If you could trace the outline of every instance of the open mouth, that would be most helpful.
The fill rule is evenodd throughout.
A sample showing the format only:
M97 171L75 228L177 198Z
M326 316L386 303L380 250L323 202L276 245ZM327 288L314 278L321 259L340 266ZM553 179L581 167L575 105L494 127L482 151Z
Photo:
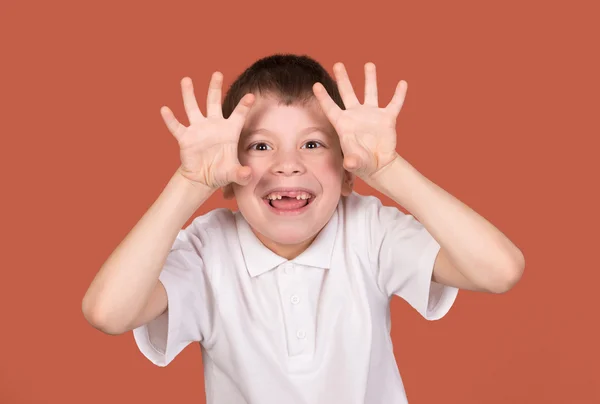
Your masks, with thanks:
M278 190L272 191L263 197L263 201L274 211L279 214L298 214L305 210L315 199L315 195L311 192L307 190Z

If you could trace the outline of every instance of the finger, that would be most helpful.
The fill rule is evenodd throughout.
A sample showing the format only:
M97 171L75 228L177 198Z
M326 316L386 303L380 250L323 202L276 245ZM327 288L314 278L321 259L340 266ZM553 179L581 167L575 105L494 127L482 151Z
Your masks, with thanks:
M192 80L188 77L184 77L181 81L182 93L184 105L188 118L190 125L198 122L204 117L200 111L194 94L194 90Z
M344 157L343 166L345 170L352 172L359 168L360 164L360 160L357 156L353 155L348 155Z
M365 65L365 95L364 104L367 105L378 107L378 93L376 75L376 69L375 64L370 62Z
M390 102L385 109L391 112L395 117L399 114L402 108L405 98L407 90L407 81L401 80L397 86L394 94Z
M256 97L252 93L248 93L243 96L240 100L236 107L232 112L228 120L233 121L237 129L241 131L248 114L251 108L255 101Z
M341 115L342 110L333 100L330 96L327 91L321 83L318 82L313 85L313 91L317 100L326 116L332 124L335 127L338 120Z
M212 76L210 81L207 99L207 117L223 117L222 112L221 98L222 94L222 89L223 77L222 73L218 72L214 72Z
M227 180L231 183L234 182L240 185L245 186L250 182L251 178L252 171L250 167L238 165L231 169L227 176Z
M187 128L180 123L179 123L172 112L168 107L164 106L160 109L161 115L167 127L173 136L180 142L181 137Z
M343 64L339 62L334 65L334 72L336 79L338 88L345 107L347 109L354 107L360 104L355 94L351 83L349 77Z

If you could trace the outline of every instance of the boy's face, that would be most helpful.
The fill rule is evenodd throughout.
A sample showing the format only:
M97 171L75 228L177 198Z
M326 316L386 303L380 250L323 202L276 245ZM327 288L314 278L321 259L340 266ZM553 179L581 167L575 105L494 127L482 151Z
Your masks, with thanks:
M252 169L252 180L246 187L233 184L232 188L239 209L252 228L257 237L269 248L281 256L291 259L303 251L312 241L329 220L336 208L341 195L347 196L352 192L353 177L342 166L343 158L338 136L316 100L312 100L310 104L285 106L279 105L275 97L257 96L240 136L238 154L240 163Z

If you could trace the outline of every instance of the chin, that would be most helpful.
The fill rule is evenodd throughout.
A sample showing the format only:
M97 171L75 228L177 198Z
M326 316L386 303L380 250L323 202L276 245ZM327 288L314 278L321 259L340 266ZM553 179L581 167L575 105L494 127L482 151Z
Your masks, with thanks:
M326 224L336 208L339 201L329 197L323 198L323 194L308 188L298 189L285 189L279 188L275 190L269 189L258 196L254 195L250 198L238 199L238 207L254 231L266 239L279 245L286 245L290 246L303 244L315 237ZM280 200L289 197L297 199L293 204L294 209L277 209L267 197L275 194Z

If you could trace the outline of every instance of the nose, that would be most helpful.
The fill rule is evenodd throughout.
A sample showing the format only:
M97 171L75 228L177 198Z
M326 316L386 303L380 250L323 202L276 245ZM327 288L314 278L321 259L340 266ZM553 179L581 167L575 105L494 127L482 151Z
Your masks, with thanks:
M272 172L277 175L291 176L303 174L306 170L304 165L297 153L294 151L289 152L281 151L277 153L276 159L272 167Z

